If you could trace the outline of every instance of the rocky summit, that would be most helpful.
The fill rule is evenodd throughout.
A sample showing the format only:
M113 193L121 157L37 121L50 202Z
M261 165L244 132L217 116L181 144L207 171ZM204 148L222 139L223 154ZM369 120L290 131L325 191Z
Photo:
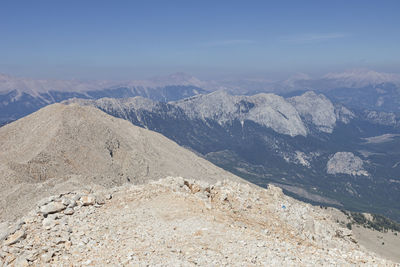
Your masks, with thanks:
M140 266L144 265L159 266L273 266L280 265L289 266L342 265L396 266L395 263L382 259L358 245L350 230L340 227L326 210L297 201L284 195L280 189L274 186L263 189L246 184L229 181L210 183L186 179L179 177L169 177L143 185L128 185L96 192L83 190L64 193L41 200L34 210L17 222L1 228L3 232L0 254L0 266Z

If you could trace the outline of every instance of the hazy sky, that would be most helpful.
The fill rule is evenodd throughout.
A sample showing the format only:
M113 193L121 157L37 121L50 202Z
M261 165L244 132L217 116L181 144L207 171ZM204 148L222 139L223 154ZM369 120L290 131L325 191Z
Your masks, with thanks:
M283 1L216 1L175 1L171 0L155 1L99 1L72 1L12 0L0 2L0 72L14 75L46 78L133 79L182 71L205 78L229 75L284 75L297 72L316 73L356 68L369 68L382 71L400 72L400 1L335 0L329 1Z

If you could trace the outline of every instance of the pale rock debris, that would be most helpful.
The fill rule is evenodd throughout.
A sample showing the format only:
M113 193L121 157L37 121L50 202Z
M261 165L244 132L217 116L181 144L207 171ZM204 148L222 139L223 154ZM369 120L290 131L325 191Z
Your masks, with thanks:
M76 206L74 215L65 215L66 210L48 215L56 222L51 228L42 225L46 218L39 212L28 215L21 229L25 234L20 236L18 243L0 242L0 264L19 266L67 266L71 265L112 266L134 266L139 265L162 266L263 266L268 265L299 266L334 265L399 266L392 262L381 258L359 245L352 235L352 231L342 227L336 223L327 211L293 199L284 195L279 187L270 185L267 190L251 185L227 180L211 183L178 177L167 178L141 185L126 185L111 189L94 192L108 196L103 205L93 204ZM51 202L58 202L64 199L84 198L92 193L70 192L60 196L55 196Z
M369 176L369 174L363 167L363 160L350 152L337 152L331 157L327 163L327 174L345 174L357 176Z

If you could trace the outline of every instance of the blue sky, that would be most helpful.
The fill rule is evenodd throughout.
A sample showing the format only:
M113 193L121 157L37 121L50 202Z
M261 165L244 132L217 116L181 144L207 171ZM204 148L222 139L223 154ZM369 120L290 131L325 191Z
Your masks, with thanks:
M48 78L109 79L134 79L183 71L204 78L214 78L232 75L253 76L282 76L300 72L315 74L355 68L366 68L390 72L400 72L400 1L339 1L298 1L172 1L100 1L54 1L30 1L5 1L0 2L0 72L21 76Z

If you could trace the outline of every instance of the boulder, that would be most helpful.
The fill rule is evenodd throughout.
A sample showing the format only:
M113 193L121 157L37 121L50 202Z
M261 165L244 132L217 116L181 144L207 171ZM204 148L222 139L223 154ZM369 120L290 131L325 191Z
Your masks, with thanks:
M66 208L65 205L60 202L51 202L45 205L40 207L40 213L41 213L46 216L46 215L62 211L63 210Z
M94 205L96 202L96 197L92 195L85 195L80 198L80 200L83 206L85 206Z

